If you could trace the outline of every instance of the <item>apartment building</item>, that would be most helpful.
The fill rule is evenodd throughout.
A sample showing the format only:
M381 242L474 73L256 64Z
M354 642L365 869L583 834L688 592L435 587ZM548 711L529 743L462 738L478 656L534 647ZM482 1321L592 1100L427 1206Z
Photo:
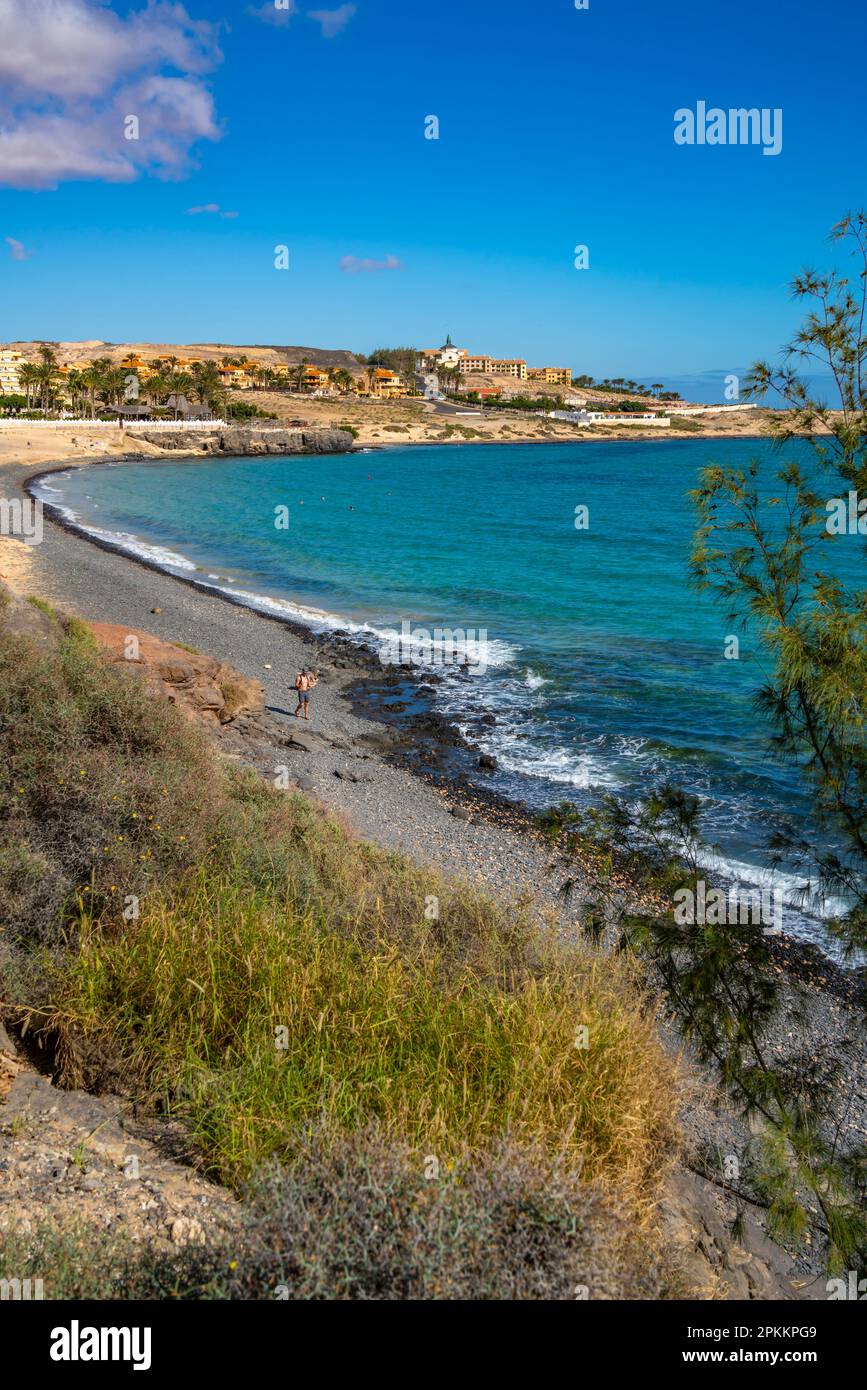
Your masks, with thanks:
M388 369L376 368L373 372L370 383L370 394L376 399L393 399L405 397L407 393L406 388L398 374Z
M330 389L330 377L328 371L311 364L304 367L302 378L302 388L319 394Z
M526 381L528 376L526 361L522 359L493 359L491 370L493 374L510 376L522 381Z
M246 368L226 366L220 366L218 370L222 385L227 388L240 390L251 389L254 384Z
M24 359L21 354L11 349L0 349L0 394L16 394L20 392L20 369L24 364Z
M528 369L528 379L542 381L547 384L563 386L571 386L571 372L570 368L543 367Z

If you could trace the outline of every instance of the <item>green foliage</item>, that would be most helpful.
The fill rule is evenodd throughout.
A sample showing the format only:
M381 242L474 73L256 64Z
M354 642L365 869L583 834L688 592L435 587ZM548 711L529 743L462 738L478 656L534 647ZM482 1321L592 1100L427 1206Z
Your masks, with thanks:
M805 1009L805 994L793 979L783 980L768 937L759 925L728 920L718 923L677 910L689 894L695 903L701 882L707 894L707 848L700 837L699 800L667 785L651 791L636 809L611 796L585 814L567 805L547 814L541 825L550 837L565 842L567 859L580 865L579 881L586 896L581 913L589 930L597 936L603 926L621 948L636 951L652 968L677 1012L682 1029L700 1060L712 1066L729 1095L749 1119L754 1136L745 1160L756 1195L767 1203L769 1229L778 1239L795 1240L819 1217L832 1267L865 1257L867 1241L864 1204L867 1149L840 1149L840 1134L853 1097L844 1083L841 1056L816 1037L782 1051L777 1044L783 1016L789 1033Z
M365 365L371 367L377 366L387 368L395 372L406 380L412 380L415 376L418 352L414 347L403 347L387 348L381 347L373 350L365 359Z
M56 609L50 603L36 596L29 596L27 602L53 621L58 621L59 617Z
M757 698L774 756L800 768L810 788L816 823L840 837L841 850L818 852L813 841L778 828L771 843L774 859L793 859L819 895L837 894L852 905L835 927L842 943L853 952L867 946L867 589L846 587L834 572L835 546L864 547L864 535L829 535L829 509L851 489L867 495L867 338L862 336L867 306L867 213L846 218L834 232L837 239L850 244L857 260L858 290L839 274L806 272L794 280L793 293L813 306L778 370L760 362L752 369L748 393L758 396L775 389L789 407L774 425L779 448L795 437L809 440L816 464L808 473L797 461L784 462L776 469L774 496L763 487L763 463L754 460L746 471L707 466L692 497L699 515L691 562L695 581L722 599L730 619L757 633L772 674ZM836 383L839 397L836 411L813 398L790 359L824 362Z
M84 625L61 621L55 639L39 644L4 628L0 617L0 922L4 929L3 1005L6 1017L38 1035L52 1053L60 1081L117 1091L186 1120L205 1166L238 1186L265 1161L280 1160L290 1171L262 1230L283 1222L294 1247L302 1207L317 1213L303 1244L304 1261L291 1276L297 1289L334 1289L336 1297L391 1286L458 1289L477 1276L490 1288L562 1288L572 1256L555 1277L568 1219L590 1213L607 1250L606 1217L583 1185L603 1184L613 1206L622 1203L634 1232L651 1230L654 1205L674 1140L675 1071L658 1040L638 969L626 956L611 962L587 946L544 944L530 902L495 903L471 887L357 840L301 796L277 792L252 771L224 767L198 732L170 705L154 700L133 672L106 663ZM379 1195L359 1193L353 1173L365 1165L406 1207L392 1212L389 1242L406 1264L390 1275L374 1253L353 1265L355 1218L371 1230L386 1219ZM223 1266L189 1273L143 1253L141 1277L181 1292L226 1287ZM441 1155L445 1187L435 1195L419 1165L426 1154ZM299 1156L310 1154L308 1126L320 1132L319 1167L308 1171ZM612 1287L640 1287L641 1262L617 1272ZM521 1253L534 1248L549 1271L536 1285ZM269 1233L251 1253L267 1276L274 1249ZM387 1151L357 1140L373 1124ZM139 915L127 921L123 906L130 893L139 899ZM590 1031L586 1050L575 1046L579 1024ZM461 1230L478 1233L458 1258ZM504 1168L496 1156L507 1143L512 1156ZM231 1296L245 1294L240 1273Z
M565 402L562 396L553 397L542 395L536 397L516 395L507 400L501 397L481 397L477 392L461 393L453 392L453 399L473 404L483 403L485 407L489 407L538 413L565 409Z
M85 900L109 920L121 922L124 892L142 894L154 883L207 855L219 828L218 784L203 741L191 729L180 736L175 713L152 702L134 673L100 663L90 631L73 619L64 621L56 643L44 647L3 627L0 614L0 923L6 941L27 943L33 949L56 945ZM218 814L209 829L202 815L206 806ZM201 811L187 823L192 805Z
M669 1107L650 1081L658 1063L650 1020L643 1019L637 995L628 1005L628 963L605 967L581 950L540 961L533 971L521 970L494 935L461 941L461 908L442 883L433 885L446 905L441 931L425 931L419 884L417 927L408 921L399 934L370 907L362 923L335 921L314 892L302 908L294 888L255 893L238 863L222 873L203 871L178 895L149 894L134 933L99 933L85 917L80 923L81 951L56 987L58 1025L86 1055L116 1056L126 1084L162 1094L188 1121L211 1166L230 1181L270 1157L291 1158L298 1126L319 1118L346 1132L375 1119L414 1148L452 1156L463 1143L476 1148L504 1134L582 1159L584 1176L625 1179L634 1163L647 1172L667 1134ZM573 1043L578 1022L588 1027L593 1047L584 1054Z
M277 419L276 414L267 411L254 404L241 400L230 400L225 408L226 417L230 419L245 420L257 418L262 419Z

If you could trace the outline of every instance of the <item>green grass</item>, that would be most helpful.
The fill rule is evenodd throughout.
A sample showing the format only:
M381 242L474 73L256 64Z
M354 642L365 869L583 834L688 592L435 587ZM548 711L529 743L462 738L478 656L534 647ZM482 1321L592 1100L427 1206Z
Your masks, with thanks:
M638 968L626 954L604 957L585 943L556 945L556 933L541 934L532 902L496 903L471 886L361 841L301 795L277 792L254 772L221 764L202 734L169 705L154 700L132 671L105 663L83 625L64 620L48 649L5 631L0 615L0 925L12 955L3 980L7 1019L40 1033L63 1084L116 1091L185 1119L207 1169L238 1190L269 1161L278 1161L303 1184L301 1161L314 1126L322 1153L356 1143L371 1127L401 1166L431 1155L473 1173L507 1143L543 1178L539 1165L561 1162L576 1182L598 1185L613 1202L625 1203L636 1229L650 1229L659 1186L674 1145L675 1068L660 1046ZM574 1045L580 1027L587 1028L587 1048ZM123 912L134 894L138 915Z
M35 596L31 596L26 600L29 604L54 621L58 620L59 616L56 609L47 601Z
M183 894L149 897L136 929L119 936L100 932L84 917L80 950L58 984L53 1025L61 1035L92 1043L98 1055L123 1058L122 1083L136 1091L158 1091L185 1114L208 1161L224 1180L235 1181L270 1157L289 1158L298 1132L315 1118L342 1132L376 1120L389 1137L399 1137L412 1147L452 1155L463 1145L480 1148L505 1134L581 1158L588 1178L607 1177L636 1190L650 1179L669 1137L670 1094L656 1085L665 1067L629 968L574 950L554 952L531 969L513 965L495 941L486 942L488 969L461 961L421 924L398 941L374 918L333 928L324 896L299 912L292 893L252 892L241 873L201 870ZM574 1046L579 1024L588 1028L589 1048Z

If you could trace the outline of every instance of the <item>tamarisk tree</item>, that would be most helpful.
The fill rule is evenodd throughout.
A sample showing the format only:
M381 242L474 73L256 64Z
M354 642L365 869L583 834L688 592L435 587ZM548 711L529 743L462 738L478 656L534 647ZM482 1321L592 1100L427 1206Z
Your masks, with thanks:
M783 826L772 836L771 851L777 862L784 857L802 871L806 894L820 901L833 893L849 905L833 926L846 950L864 951L867 940L867 588L843 582L835 559L846 545L858 559L857 572L867 576L867 248L867 211L845 217L831 237L853 253L856 276L805 271L792 282L793 294L809 306L806 318L778 367L759 361L751 370L746 393L754 397L779 396L786 408L774 417L772 430L781 455L769 494L764 473L768 465L755 459L746 470L706 466L692 495L699 516L691 563L695 581L723 599L729 617L757 634L771 675L757 696L775 755L799 767L810 789L815 822L835 848L818 851L814 841ZM803 373L819 366L833 383L834 404L817 399ZM795 438L810 444L809 464L781 456Z
M806 899L821 903L833 891L847 906L831 925L844 949L855 955L867 946L867 591L840 578L867 560L867 465L867 213L845 218L832 235L855 255L857 277L806 272L793 281L794 294L809 304L808 316L778 368L758 362L751 372L747 391L757 398L776 392L786 408L773 419L777 464L754 460L745 470L706 466L692 495L699 516L690 565L694 581L720 598L732 622L738 622L761 642L768 676L757 698L774 755L799 767L812 795L812 827L823 836L775 826L767 849L771 865L785 860L801 869ZM684 1034L750 1123L739 1179L730 1182L708 1156L703 1171L742 1200L763 1204L770 1233L793 1243L815 1231L824 1242L829 1266L838 1269L867 1258L867 1151L852 1141L852 1103L858 1080L847 1079L839 1046L810 1030L806 984L781 967L780 941L754 922L737 915L678 911L678 900L705 901L710 848L702 842L699 800L670 785L651 790L638 807L609 796L583 814L566 803L540 819L578 869L566 879L565 890L581 887L583 930L641 955L676 1012ZM834 407L815 397L804 375L818 363L830 374L836 395ZM787 444L796 439L808 443L808 460L782 458ZM835 562L844 545L854 546L855 566ZM828 524L843 515L848 526ZM800 1013L804 1027L790 1027Z
M867 1151L847 1137L857 1079L846 1078L845 1059L835 1041L811 1033L806 984L780 965L779 939L741 911L732 912L732 896L706 885L710 849L701 836L699 799L675 787L654 788L637 807L609 794L585 813L567 803L542 815L541 828L565 847L565 859L577 869L564 883L564 892L581 891L581 926L598 941L606 938L614 949L632 951L648 965L651 981L661 988L697 1058L710 1067L725 1092L749 1123L750 1138L737 1156L737 1176L727 1172L723 1154L698 1155L702 1175L728 1189L737 1204L736 1234L747 1202L764 1207L769 1233L791 1245L809 1237L823 1246L830 1270L860 1267L867 1254ZM727 899L725 912L695 911L696 903Z

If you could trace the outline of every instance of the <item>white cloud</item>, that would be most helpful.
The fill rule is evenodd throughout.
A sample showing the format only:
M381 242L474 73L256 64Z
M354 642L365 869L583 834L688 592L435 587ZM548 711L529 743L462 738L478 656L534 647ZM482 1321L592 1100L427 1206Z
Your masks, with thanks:
M274 0L264 0L264 3L257 6L248 5L247 13L251 16L259 19L263 22L277 26L283 26L287 25L291 17L298 14L297 6L294 0L281 0L279 7Z
M389 255L383 260L378 260L347 255L340 259L340 268L343 272L351 274L372 273L383 271L404 269L402 264L394 255Z
M334 10L307 11L309 18L320 24L323 36L328 39L332 38L342 31L357 12L356 5L347 3Z
M29 259L33 253L25 248L23 244L17 239L7 235L4 239L6 243L10 248L10 254L12 259L18 261L23 261Z
M182 178L193 166L191 151L196 141L220 137L212 96L203 79L220 60L217 24L191 19L183 4L167 0L148 0L147 6L122 18L100 0L0 0L0 183L22 188L51 188L68 179L134 180L142 171L166 178ZM129 138L131 116L137 118L137 138Z
M193 216L200 215L218 215L222 218L227 219L236 219L240 214L235 211L223 211L218 203L209 203L208 204L190 207L187 211L187 215Z

